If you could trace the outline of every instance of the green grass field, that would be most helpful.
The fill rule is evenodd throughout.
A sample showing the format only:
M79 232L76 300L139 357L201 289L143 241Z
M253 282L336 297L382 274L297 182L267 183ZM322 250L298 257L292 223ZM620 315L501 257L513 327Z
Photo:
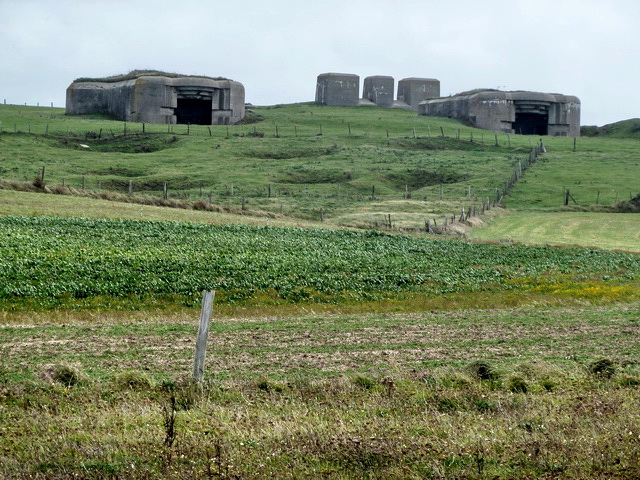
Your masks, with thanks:
M124 124L101 117L66 117L60 109L0 105L0 478L54 479L462 478L467 479L528 478L640 478L640 255L640 227L637 215L590 212L637 194L639 142L616 129L574 142L566 138L543 138L547 150L502 201L507 208L492 208L479 227L455 223L472 240L423 233L425 219L438 220L492 199L539 138L483 132L447 119L418 117L414 112L373 108L329 108L304 104L254 109L247 124L225 127ZM202 289L217 289L203 384L193 384L190 377ZM566 188L581 206L563 209Z
M418 314L303 316L258 318L218 317L212 322L205 385L196 388L188 383L197 319L196 312L162 315L145 313L37 315L28 323L5 323L0 330L0 405L2 409L0 477L6 478L260 478L634 478L640 474L640 407L638 357L638 303L604 308L477 310Z
M505 242L516 242L530 244L552 244L559 245L594 246L606 249L617 249L635 252L640 252L640 216L636 214L619 214L588 212L547 212L519 210L509 212L497 217L487 224L470 232L469 237L478 240L497 240Z

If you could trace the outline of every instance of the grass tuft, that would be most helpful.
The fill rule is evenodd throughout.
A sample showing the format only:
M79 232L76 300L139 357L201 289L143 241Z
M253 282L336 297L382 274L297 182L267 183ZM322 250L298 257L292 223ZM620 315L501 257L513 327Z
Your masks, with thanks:
M508 379L507 385L509 390L513 393L527 393L529 389L527 381L522 377L518 376L514 376Z
M620 378L619 383L619 385L623 387L628 387L635 388L640 386L640 378L630 375L624 375Z
M494 368L494 367L487 362L483 361L475 361L469 365L468 369L470 374L475 378L482 380L497 380L499 376L498 372Z
M379 382L375 379L367 375L360 374L353 377L353 383L357 386L364 390L373 390L377 386Z
M46 367L40 377L45 381L52 383L54 382L70 387L86 382L87 378L80 370L80 369L72 365L65 363L61 363Z
M262 378L256 382L256 385L259 390L269 393L273 392L280 393L284 391L284 386L276 382L266 378Z
M114 382L117 387L121 389L138 390L150 390L153 386L151 380L143 373L133 370L129 370L119 374L114 378Z
M616 372L616 367L615 363L611 360L607 358L605 358L592 362L589 366L589 372L593 375L599 378L608 379L612 378Z

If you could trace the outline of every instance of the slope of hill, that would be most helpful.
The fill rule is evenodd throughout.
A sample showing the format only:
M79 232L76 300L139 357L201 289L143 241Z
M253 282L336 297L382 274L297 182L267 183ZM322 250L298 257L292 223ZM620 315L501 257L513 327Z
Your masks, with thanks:
M634 118L605 125L600 127L596 126L581 126L581 135L588 137L594 137L599 136L619 138L631 138L640 139L640 118Z
M31 181L45 168L45 182L50 186L63 185L77 189L139 193L195 201L205 201L229 208L265 211L334 224L367 227L388 223L389 214L395 227L423 228L426 218L442 223L445 217L493 199L540 138L501 134L469 128L449 119L416 116L413 112L392 109L321 107L309 103L283 106L256 108L250 113L252 124L230 126L207 126L125 124L97 116L69 117L60 109L0 105L0 179ZM548 137L543 140L548 151L505 200L508 207L561 207L568 188L580 204L612 204L628 197L637 187L632 175L626 174L636 168L640 148L636 141L601 137L579 139L576 152L572 139Z

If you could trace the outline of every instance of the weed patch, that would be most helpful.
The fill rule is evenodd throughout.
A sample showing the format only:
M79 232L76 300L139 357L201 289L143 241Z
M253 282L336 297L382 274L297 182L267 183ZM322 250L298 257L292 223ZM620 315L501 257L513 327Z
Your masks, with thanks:
M404 172L391 173L386 175L386 179L398 188L408 187L412 189L419 189L428 186L451 184L463 182L469 178L468 175L463 174L456 171L443 169L435 171L419 170L408 170Z

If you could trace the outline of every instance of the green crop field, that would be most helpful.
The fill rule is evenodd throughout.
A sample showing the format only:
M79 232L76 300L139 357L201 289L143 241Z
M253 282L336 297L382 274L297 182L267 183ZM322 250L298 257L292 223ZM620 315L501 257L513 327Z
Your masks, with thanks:
M470 292L520 292L525 295L554 294L559 297L591 298L595 301L637 297L640 274L640 256L599 250L494 245L431 240L384 234L268 227L224 226L115 220L69 219L46 217L0 217L2 241L0 248L0 306L25 305L29 307L74 305L79 301L101 305L113 299L133 299L153 304L165 297L190 304L203 289L220 290L222 303L258 298L271 302L341 302L424 297Z
M126 124L97 116L67 117L61 109L0 105L0 478L68 479L449 478L640 478L640 269L638 213L614 213L614 204L637 195L639 144L634 124L594 130L588 139L542 138L546 149L502 200L503 207L482 213L541 138L480 131L448 119L420 117L409 111L372 108L333 108L302 104L251 109L246 124L225 127ZM203 384L190 379L201 295L204 289L217 290ZM446 219L450 226L436 235L424 233L426 219L441 228ZM464 222L457 216L475 206L477 218Z

